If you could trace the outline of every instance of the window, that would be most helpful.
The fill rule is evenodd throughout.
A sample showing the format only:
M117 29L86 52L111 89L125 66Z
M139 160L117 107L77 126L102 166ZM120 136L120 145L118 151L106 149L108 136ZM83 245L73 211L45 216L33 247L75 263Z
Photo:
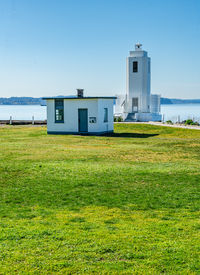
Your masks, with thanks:
M150 73L150 61L148 61L148 73Z
M138 72L138 63L139 62L135 61L133 63L133 72L135 72L133 73Z
M55 122L58 123L63 123L64 121L64 100L62 99L55 99Z
M104 108L104 122L108 122L108 108Z
M89 123L96 123L96 117L89 117Z
M132 98L132 112L138 112L138 98Z

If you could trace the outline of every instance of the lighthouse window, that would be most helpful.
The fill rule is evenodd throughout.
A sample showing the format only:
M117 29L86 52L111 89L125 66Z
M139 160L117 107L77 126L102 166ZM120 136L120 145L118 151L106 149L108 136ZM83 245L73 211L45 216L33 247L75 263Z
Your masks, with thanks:
M56 99L55 102L55 121L56 123L60 123L64 122L64 103L63 99Z
M108 122L108 108L104 108L104 122Z
M138 63L139 62L135 61L133 63L133 72L135 72L133 73L138 72Z

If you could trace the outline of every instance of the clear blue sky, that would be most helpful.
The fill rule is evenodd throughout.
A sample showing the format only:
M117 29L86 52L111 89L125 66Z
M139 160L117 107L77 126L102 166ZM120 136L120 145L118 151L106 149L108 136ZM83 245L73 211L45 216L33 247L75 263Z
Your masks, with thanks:
M152 93L160 93L163 97L188 98L200 98L200 0L145 0L141 1L135 0L0 0L0 97L19 96L30 96L65 95L75 93L75 88L84 88L87 95L111 95L125 93L126 85L126 58L136 42L142 43L145 50L147 50L152 60Z

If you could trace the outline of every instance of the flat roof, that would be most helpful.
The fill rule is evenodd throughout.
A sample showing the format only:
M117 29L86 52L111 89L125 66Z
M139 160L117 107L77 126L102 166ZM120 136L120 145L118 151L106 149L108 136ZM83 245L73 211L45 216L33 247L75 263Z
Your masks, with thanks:
M99 96L94 97L96 96L92 97L91 95L91 97L87 96L89 97L85 97L69 96L64 96L62 97L45 97L41 98L44 100L55 99L115 99L118 97L112 96L113 97L100 96L98 97Z

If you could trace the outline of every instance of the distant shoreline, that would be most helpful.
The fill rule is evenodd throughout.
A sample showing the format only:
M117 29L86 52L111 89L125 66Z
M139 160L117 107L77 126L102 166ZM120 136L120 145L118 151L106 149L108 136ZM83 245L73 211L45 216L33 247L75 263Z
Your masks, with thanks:
M20 104L22 103L14 104L1 104L0 102L0 106L45 106L47 105L35 104L30 104L32 103L28 104Z
M178 99L172 98L174 99L166 98L162 98L161 96L161 105L172 104L200 104L200 99Z
M196 104L200 104L200 102L189 102L191 103L185 102L181 102L183 103L161 103L161 105L189 105Z
M46 103L42 98L26 97L11 97L9 98L0 98L0 105L40 105L45 106L46 104Z
M45 100L42 100L42 98L24 97L11 97L9 98L0 98L0 106L7 105L35 105L46 106L46 104ZM181 104L200 104L200 99L181 99L169 98L165 98L161 97L161 105L166 105Z
M11 104L1 104L0 102L0 106L41 106L46 107L46 104L30 104L32 103L28 104L29 103L25 104L21 103L15 104L9 103ZM196 102L188 103L182 102L184 103L161 103L161 105L187 105L200 104L200 102Z

